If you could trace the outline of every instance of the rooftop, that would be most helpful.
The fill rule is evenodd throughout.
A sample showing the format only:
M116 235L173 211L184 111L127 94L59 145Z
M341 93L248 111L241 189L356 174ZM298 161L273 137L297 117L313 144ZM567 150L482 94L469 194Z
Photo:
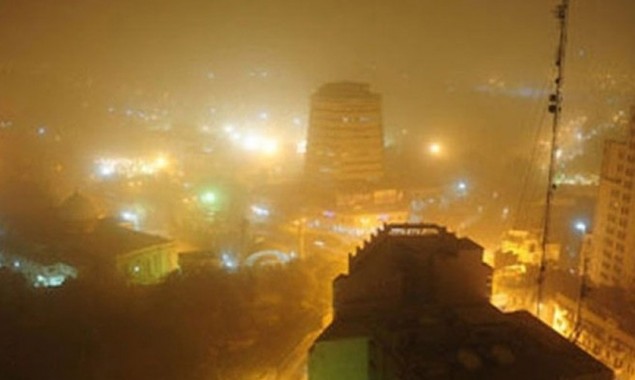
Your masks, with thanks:
M334 98L375 98L380 95L370 92L370 84L356 82L344 81L339 82L334 82L325 84L321 86L315 95L319 97Z
M391 317L376 318L369 316L353 320L337 319L321 334L316 343L357 338L368 338L395 362L404 365L400 370L408 374L405 378L427 378L450 379L460 378L497 379L549 379L575 378L587 374L595 374L607 379L612 379L612 372L585 352L552 330L527 312L503 313L488 304L483 304L454 308L432 307L425 309L405 309Z

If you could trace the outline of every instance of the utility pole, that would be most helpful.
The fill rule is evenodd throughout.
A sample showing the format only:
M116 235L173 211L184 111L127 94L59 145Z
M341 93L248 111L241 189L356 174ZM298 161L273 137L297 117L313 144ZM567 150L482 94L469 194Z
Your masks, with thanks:
M536 314L539 319L541 316L541 304L543 300L544 292L544 285L547 268L547 248L549 241L549 236L552 206L556 188L555 179L555 171L558 152L558 136L562 107L562 88L564 80L564 67L566 51L568 18L569 8L569 0L562 0L562 2L556 9L556 18L558 19L560 32L556 60L556 77L554 81L555 85L554 91L549 97L549 103L548 110L552 115L551 144L548 174L545 211L542 235L541 246L542 250L538 278L538 286L536 308Z

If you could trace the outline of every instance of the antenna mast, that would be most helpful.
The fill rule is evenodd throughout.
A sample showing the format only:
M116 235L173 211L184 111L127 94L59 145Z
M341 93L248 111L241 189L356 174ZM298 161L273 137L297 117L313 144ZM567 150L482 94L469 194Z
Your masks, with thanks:
M549 236L551 217L551 211L556 185L554 179L558 148L558 136L562 107L562 87L564 79L564 66L566 50L569 0L562 0L561 4L557 6L555 14L558 20L560 33L556 61L556 69L555 90L549 97L549 103L548 110L552 115L551 146L548 173L548 179L544 220L541 243L542 248L538 278L538 290L536 308L536 314L539 319L541 315L541 305L543 297L545 277L547 268L547 246L549 242Z

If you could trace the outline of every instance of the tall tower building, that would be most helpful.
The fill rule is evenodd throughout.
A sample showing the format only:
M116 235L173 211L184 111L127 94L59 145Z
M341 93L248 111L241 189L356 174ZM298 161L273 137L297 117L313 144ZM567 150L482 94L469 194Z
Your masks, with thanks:
M308 179L327 184L337 184L361 181L378 181L383 175L384 170L383 157L383 133L380 95L371 92L368 84L348 82L326 83L312 96L306 154L305 174Z
M633 185L635 176L635 106L631 111L631 121L629 125L629 137L626 142L610 141L606 143L602 165L598 197L595 215L592 255L589 259L589 277L595 285L615 286L627 289L635 289L635 189Z

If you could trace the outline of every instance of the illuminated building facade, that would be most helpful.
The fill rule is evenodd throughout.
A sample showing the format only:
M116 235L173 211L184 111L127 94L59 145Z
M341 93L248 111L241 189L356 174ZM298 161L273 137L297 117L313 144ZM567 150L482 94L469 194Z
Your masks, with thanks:
M579 309L578 301L559 292L553 299L553 314L551 318L551 326L565 337L576 337L576 344L614 370L617 379L624 380L635 380L635 323L632 312L617 314L611 311L621 308L610 304L615 302L610 295L604 294L601 300L586 301L583 306ZM579 319L575 316L580 312ZM618 301L621 305L625 304L619 300Z
M368 379L569 379L612 379L614 374L609 369L526 312L503 313L489 304L491 268L482 263L483 248L467 238L459 238L442 227L429 224L389 224L349 258L349 273L334 280L333 321L314 343L309 352L309 380Z
M368 84L348 82L326 83L312 96L311 101L305 168L305 174L308 179L324 184L363 181L377 181L384 175L383 151L383 133L380 95L371 92Z
M605 147L595 218L595 224L593 234L593 252L589 260L589 277L594 284L605 286L615 286L626 289L635 289L635 189L633 185L635 178L635 113L633 108L631 117L629 139L625 142L608 141Z

